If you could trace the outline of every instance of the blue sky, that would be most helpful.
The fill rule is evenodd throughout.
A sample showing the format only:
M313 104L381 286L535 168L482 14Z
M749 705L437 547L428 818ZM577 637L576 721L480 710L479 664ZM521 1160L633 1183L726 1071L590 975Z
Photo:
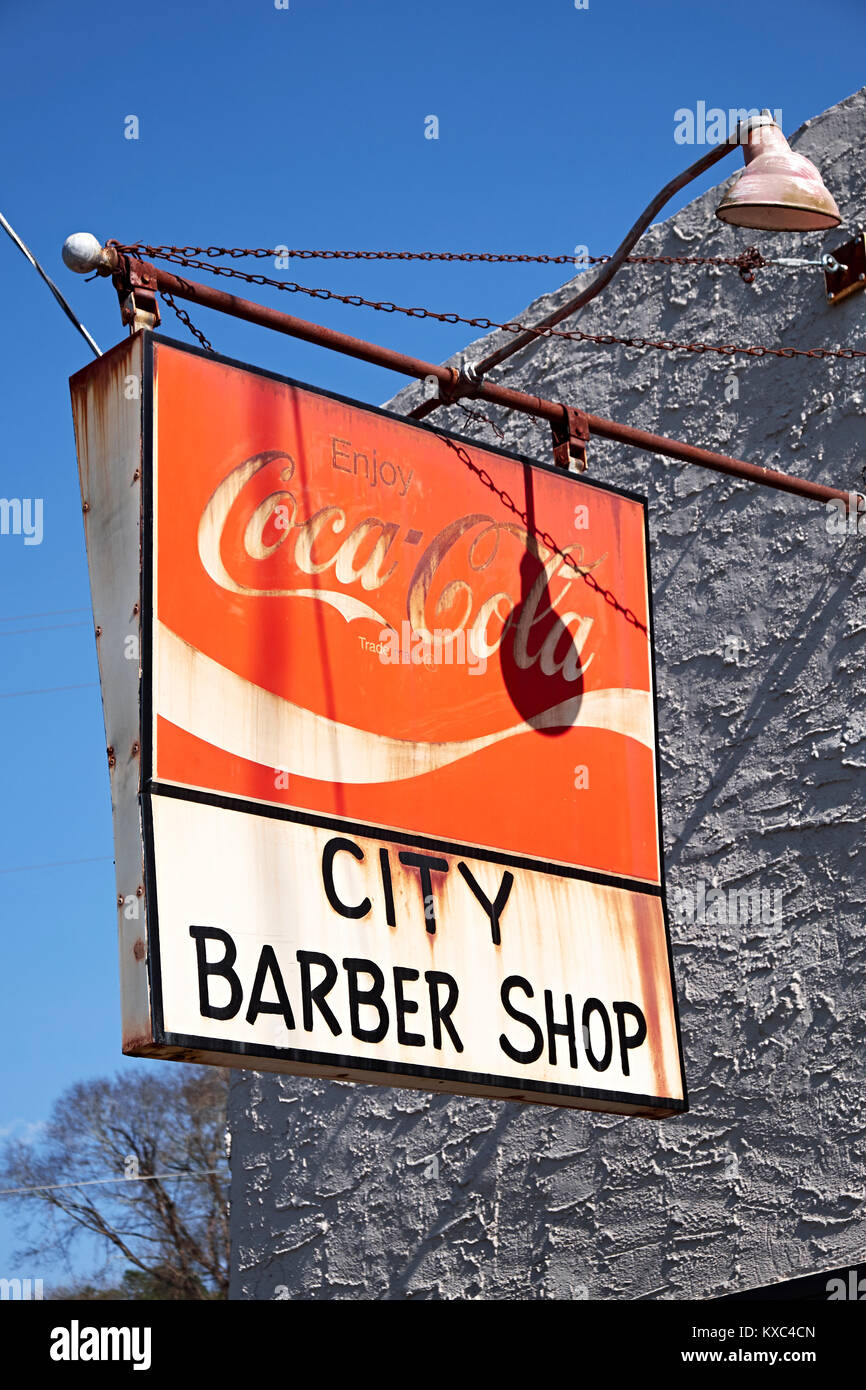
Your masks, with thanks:
M101 12L40 0L0 5L1 210L53 275L103 349L123 336L115 298L106 281L87 284L64 269L59 250L68 232L177 244L570 253L582 243L594 254L612 250L658 188L700 153L674 143L675 110L696 105L782 108L787 133L862 85L866 14L861 0L771 0L710 6L687 0L592 0L580 11L571 0L441 0L432 6L385 0L291 0L286 10L267 0L188 0ZM0 237L2 432L0 497L43 499L43 543L26 547L22 536L0 536L0 1040L0 1134L28 1132L46 1118L55 1097L76 1080L152 1063L121 1059L109 792L67 379L90 359L88 350L12 243ZM288 278L345 292L501 319L569 276L556 267L294 262ZM193 316L219 351L358 398L381 403L403 383L395 375L193 308ZM430 359L443 360L473 336L472 331L254 289L248 295ZM13 1267L11 1231L0 1199L0 1276L42 1274ZM163 329L182 340L187 332L166 308ZM425 117L439 119L439 139L425 139ZM129 115L139 119L139 139L123 138Z

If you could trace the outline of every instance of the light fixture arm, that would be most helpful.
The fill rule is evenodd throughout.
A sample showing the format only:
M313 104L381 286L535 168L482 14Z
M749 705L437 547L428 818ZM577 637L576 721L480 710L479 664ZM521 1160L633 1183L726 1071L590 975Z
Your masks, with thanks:
M657 214L677 192L698 178L738 146L745 146L752 131L761 127L775 124L771 112L766 111L739 121L730 129L726 140L713 147L691 165L668 182L646 207L609 260L603 264L589 285L535 325L474 364L474 378L476 382L509 357L537 340L538 336L578 311L600 294L612 280ZM423 402L410 412L410 417L420 419L431 413L441 402L436 398Z

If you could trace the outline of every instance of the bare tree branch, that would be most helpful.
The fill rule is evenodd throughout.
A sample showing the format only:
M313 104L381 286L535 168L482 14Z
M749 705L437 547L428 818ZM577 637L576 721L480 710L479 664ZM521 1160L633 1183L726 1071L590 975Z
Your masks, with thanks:
M198 1298L227 1297L229 1254L226 1119L229 1074L218 1068L146 1064L146 1070L75 1085L58 1098L46 1129L32 1145L13 1140L0 1153L0 1187L37 1189L5 1196L31 1241L26 1258L56 1253L68 1255L77 1237L87 1233L117 1252L140 1274L142 1288L170 1290L145 1296Z

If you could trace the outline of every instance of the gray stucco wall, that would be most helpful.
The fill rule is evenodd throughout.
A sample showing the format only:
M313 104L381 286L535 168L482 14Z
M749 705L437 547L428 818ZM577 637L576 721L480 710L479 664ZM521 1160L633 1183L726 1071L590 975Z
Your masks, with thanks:
M831 535L822 506L595 440L589 458L593 476L646 493L650 503L666 864L691 1113L663 1122L242 1073L233 1088L232 1289L235 1298L703 1298L861 1259L866 1255L864 1091L866 660L866 537ZM604 415L821 481L863 488L863 369L860 363L644 352L553 341L530 348L508 365L508 382ZM583 331L739 343L862 347L866 293L830 309L819 274L765 269L749 287L730 269L625 269L578 324ZM794 143L819 164L850 228L865 217L866 89L804 126ZM646 235L641 248L660 254L731 254L761 237L715 221L716 189ZM689 921L682 889L694 893L712 888L778 893L779 910L745 922ZM492 410L510 448L549 459L549 432L534 421ZM779 254L815 254L845 239L839 233L760 240ZM454 430L496 442L489 429L452 410L434 417ZM413 385L394 404L404 410L422 394ZM566 290L523 311L537 316Z

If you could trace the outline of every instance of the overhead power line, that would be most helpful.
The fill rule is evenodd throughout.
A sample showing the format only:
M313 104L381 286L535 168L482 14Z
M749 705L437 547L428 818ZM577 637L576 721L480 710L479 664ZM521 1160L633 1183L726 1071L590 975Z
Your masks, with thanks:
M97 1185L107 1185L126 1184L134 1182L161 1181L178 1179L199 1178L212 1175L224 1175L224 1169L202 1170L185 1173L169 1173L150 1175L139 1174L128 1177L122 1176L111 1178L89 1180L32 1186L7 1189L0 1189L0 1195L20 1195L53 1190L82 1188Z
M77 317L71 307L55 284L41 266L33 254L4 217L0 213L0 224L14 243L37 272L48 287L66 316L86 341L96 356L100 357L102 353L95 341Z
M88 683L42 688L4 692L0 692L0 698L14 698L87 689L96 688L99 682L90 682Z
M14 635L24 635L36 633L57 631L90 626L89 621L83 620L78 622L40 626L21 629L16 629L0 631L0 637L6 637Z
M16 621L21 621L58 616L67 616L73 614L91 611L89 607L80 607L71 609L57 610L52 610L41 612L11 615L0 617L0 623Z
M113 856L98 856L96 857L78 858L65 861L54 861L37 864L0 867L0 874L8 874L21 872L38 871L60 867L65 867L102 862L113 862Z

